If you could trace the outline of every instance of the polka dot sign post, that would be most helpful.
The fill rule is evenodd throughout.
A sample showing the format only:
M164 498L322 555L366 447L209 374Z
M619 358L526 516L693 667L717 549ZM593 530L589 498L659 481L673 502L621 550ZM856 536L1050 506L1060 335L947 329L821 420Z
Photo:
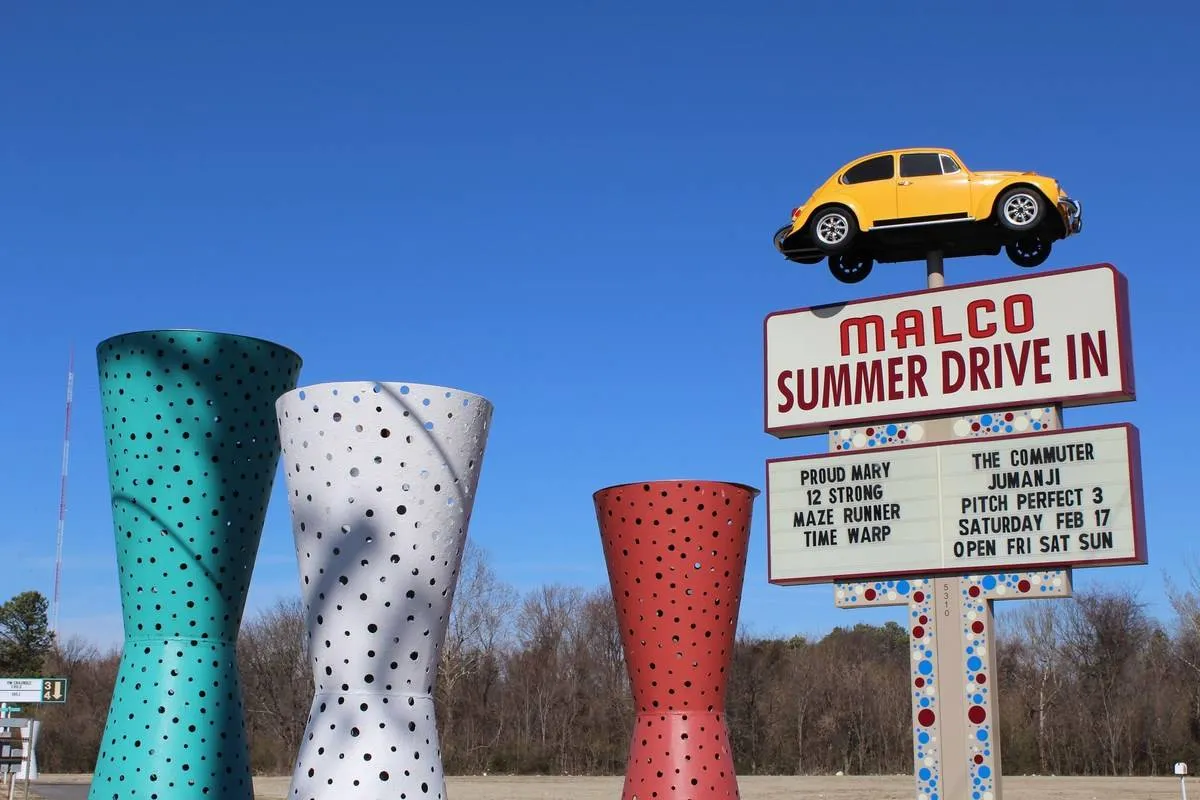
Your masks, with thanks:
M444 800L446 793L432 692L448 622L493 411L488 399L456 389L411 383L343 382L306 386L280 398L277 411L307 626L307 648L317 686L288 797L309 800L393 797L414 800Z
M994 676L996 644L993 603L1000 600L1070 597L1072 590L1070 569L842 583L834 584L835 604L841 608L908 605L915 772L917 800L1001 800L1001 760ZM1060 412L1053 406L830 431L830 452L891 447L921 441L953 441L1010 435L1015 432L1060 430Z
M656 481L608 487L595 493L594 501L636 709L636 719L621 800L714 800L740 797L725 719L725 698L743 585L752 508L758 490L744 485L707 481Z
M273 405L278 396L296 385L302 359L286 347L255 338L203 331L165 330L122 334L102 342L97 349L104 430L125 636L122 657L89 796L90 800L185 800L205 798L253 800L235 645L280 452Z

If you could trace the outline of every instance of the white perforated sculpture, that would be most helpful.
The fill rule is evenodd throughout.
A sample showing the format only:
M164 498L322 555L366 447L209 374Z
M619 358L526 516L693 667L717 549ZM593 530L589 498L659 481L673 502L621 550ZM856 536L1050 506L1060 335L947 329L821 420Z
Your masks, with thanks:
M307 621L309 656L317 686L289 793L294 800L316 800L388 797L445 800L445 785L432 695L493 410L487 399L451 388L408 383L343 383L311 385L283 394L276 406L289 501Z

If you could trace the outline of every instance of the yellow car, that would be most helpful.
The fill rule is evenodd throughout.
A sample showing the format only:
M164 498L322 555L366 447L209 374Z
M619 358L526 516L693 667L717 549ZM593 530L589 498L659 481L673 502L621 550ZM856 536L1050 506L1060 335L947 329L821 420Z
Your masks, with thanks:
M827 179L802 206L793 209L791 223L780 228L773 237L776 248L789 260L813 265L828 257L830 270L840 280L852 284L866 277L875 261L891 263L924 259L930 251L939 251L946 257L998 254L1003 248L1015 265L1035 268L1048 258L1052 242L1079 233L1082 227L1082 204L1068 196L1057 180L1033 172L971 171L954 150L942 148L906 148L873 153L849 162Z

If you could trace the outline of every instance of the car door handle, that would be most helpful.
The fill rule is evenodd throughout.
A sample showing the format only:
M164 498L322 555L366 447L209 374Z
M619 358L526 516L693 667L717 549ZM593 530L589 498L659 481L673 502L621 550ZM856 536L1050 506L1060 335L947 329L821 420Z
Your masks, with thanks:
M911 181L901 181L897 184L900 186L904 186L911 185Z

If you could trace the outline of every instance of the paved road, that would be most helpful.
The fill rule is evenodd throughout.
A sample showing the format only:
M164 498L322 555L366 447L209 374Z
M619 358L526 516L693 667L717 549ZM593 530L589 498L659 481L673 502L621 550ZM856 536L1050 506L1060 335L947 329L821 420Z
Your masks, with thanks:
M60 784L30 783L31 798L35 795L43 800L87 800L89 784ZM21 782L16 789L14 800L23 800L24 786Z

